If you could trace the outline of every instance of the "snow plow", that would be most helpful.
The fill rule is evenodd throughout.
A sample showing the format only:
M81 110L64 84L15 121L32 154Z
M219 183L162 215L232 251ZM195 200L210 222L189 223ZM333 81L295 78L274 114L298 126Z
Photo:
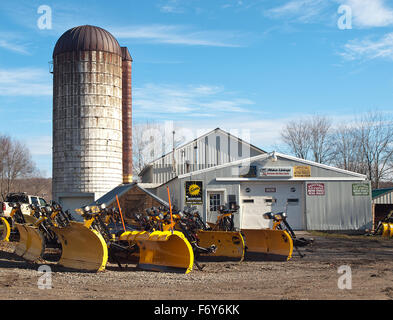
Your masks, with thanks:
M198 212L193 208L186 208L182 211L177 211L173 213L171 218L170 210L166 208L152 208L146 210L146 215L140 214L134 215L134 221L140 221L140 224L145 227L153 224L154 229L166 231L173 229L182 233L188 240L192 247L194 253L196 266L201 270L204 269L197 262L201 260L207 260L211 261L218 260L222 261L229 260L243 261L245 249L244 239L240 232L234 231L227 231L211 230L205 225Z
M0 217L0 241L6 241L8 242L10 237L11 231L11 227L7 219L3 217Z
M144 270L187 273L191 271L194 259L191 247L184 235L179 232L166 232L155 230L143 231L132 228L119 219L119 211L115 209L108 209L103 206L97 207L84 207L81 213L84 219L84 223L72 221L65 227L56 227L52 228L60 241L63 249L62 255L58 264L66 268L90 271L100 271L104 270L108 261L116 262L120 267L125 257L138 258L137 267Z
M241 229L240 232L244 238L246 249L245 257L253 259L256 258L262 258L268 260L291 260L294 247L302 258L304 256L298 249L298 247L310 244L313 241L302 238L298 239L286 220L286 213L282 212L275 214L268 212L263 215L264 218L273 221L273 227L264 229ZM221 206L219 209L219 214L215 223L209 223L212 230L234 230L233 213L238 210L238 205L228 210Z
M30 262L37 262L43 257L46 248L58 248L60 253L56 264L66 269L90 272L104 271L109 260L115 262L121 267L120 257L137 257L139 269L172 272L180 272L187 273L191 271L194 263L194 257L191 245L180 231L163 231L152 229L148 231L135 229L124 223L123 219L119 223L119 211L115 209L107 209L103 206L86 207L77 211L83 218L83 222L75 221L68 212L63 212L60 206L55 203L50 206L42 207L32 207L32 215L26 215L17 210L17 205L11 216L12 222L12 228L5 218L1 219L0 230L3 241L8 239L10 230L14 228L18 236L14 253Z
M381 220L379 221L375 230L372 234L373 235L380 235L383 237L388 238L392 238L393 236L393 210L392 210Z
M147 270L172 272L183 273L188 273L192 270L194 259L193 251L190 244L181 232L177 231L155 231L151 232L143 231L126 231L120 235L119 240L128 242L131 244L136 243L139 248L139 260L138 264L139 268Z

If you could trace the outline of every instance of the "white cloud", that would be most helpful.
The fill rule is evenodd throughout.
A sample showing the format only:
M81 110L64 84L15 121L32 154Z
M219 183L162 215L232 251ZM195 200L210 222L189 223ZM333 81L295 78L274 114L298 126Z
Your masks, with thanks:
M110 28L111 32L116 38L123 39L140 39L149 41L153 43L160 43L173 44L197 46L235 47L239 47L240 45L232 42L236 39L241 38L239 33L232 31L197 31L193 30L189 27L173 25L136 25L123 28Z
M31 153L33 156L52 155L52 136L35 136L33 137L29 137L25 139L26 144L29 148Z
M3 48L13 52L20 53L25 55L29 54L29 53L25 47L8 41L3 39L0 39L0 48Z
M181 2L180 2L177 0L168 0L163 3L158 5L160 10L161 11L165 13L177 13L175 14L184 13L185 11L185 9L181 6ZM184 3L184 0L183 1Z
M26 43L26 42L20 34L11 32L0 32L0 48L1 48L17 53L27 55L31 54L30 53L27 48Z
M393 9L387 6L387 0L338 0L338 2L342 4L347 5L352 9L353 22L354 26L361 27L383 27L388 26L393 24Z
M266 15L273 18L291 18L298 22L308 23L320 18L323 12L329 4L329 2L325 0L291 0L283 5L270 9L265 12Z
M349 60L370 60L379 58L383 58L393 60L393 32L392 32L385 35L381 38L377 40L364 39L362 40L355 39L350 41L344 46L344 50L341 54L343 57Z
M193 117L197 114L207 117L215 117L219 112L244 113L250 112L245 108L255 103L249 99L238 97L234 97L234 93L228 92L221 86L195 85L180 85L154 84L150 83L143 86L134 88L133 93L134 97L133 102L134 113L144 115L165 115L169 114L173 116Z
M0 69L0 96L47 96L52 95L52 85L51 78L49 72L42 69L34 68L18 68L14 69Z
M339 5L346 5L351 8L352 14L353 26L358 28L381 27L389 26L393 24L393 8L387 5L388 1L386 0L335 0L335 2L323 0L290 0L284 4L265 11L266 15L273 18L283 18L303 23L307 23L321 21L326 17L330 20L333 19L337 20Z

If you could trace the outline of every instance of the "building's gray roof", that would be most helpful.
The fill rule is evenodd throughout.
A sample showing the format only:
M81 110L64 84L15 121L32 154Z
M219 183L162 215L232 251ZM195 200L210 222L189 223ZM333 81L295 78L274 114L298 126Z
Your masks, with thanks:
M149 191L145 188L141 186L136 183L133 183L129 184L123 184L116 187L95 201L94 203L90 204L91 205L99 205L104 204L108 206L112 204L116 201L116 195L120 198L121 196L133 188L136 187L155 199L156 200L162 205L168 207L169 207L169 204L165 201Z

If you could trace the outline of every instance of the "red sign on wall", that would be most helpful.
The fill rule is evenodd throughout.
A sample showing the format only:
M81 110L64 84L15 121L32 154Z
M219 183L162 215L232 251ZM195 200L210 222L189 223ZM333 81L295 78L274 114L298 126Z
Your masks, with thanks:
M312 196L321 196L325 195L325 187L324 183L311 183L307 184L307 195Z

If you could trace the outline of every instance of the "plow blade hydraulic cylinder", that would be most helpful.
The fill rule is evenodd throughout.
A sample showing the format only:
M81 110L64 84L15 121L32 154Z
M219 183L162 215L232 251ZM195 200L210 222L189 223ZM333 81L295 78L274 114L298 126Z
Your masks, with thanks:
M105 269L108 259L108 248L103 236L96 231L85 227L83 223L71 221L69 225L63 228L53 227L51 229L57 236L62 246L62 254L58 264L66 268L85 271L94 272L101 271Z
M4 217L0 217L0 241L9 241L10 234L11 232L11 228L9 223L8 222Z
M244 257L245 247L244 239L240 232L230 231L206 231L200 230L197 234L199 239L198 246L206 248L212 245L216 245L216 250L214 253L206 254L201 254L204 256L211 256L223 258L236 259L242 261Z
M146 270L170 272L185 273L189 273L192 269L194 262L194 257L193 250L189 242L181 232L177 231L156 231L152 232L142 231L127 231L122 234L119 239L121 241L127 241L131 244L136 243L139 248L139 258L138 267Z
M266 255L268 259L288 260L292 257L293 245L293 241L291 237L287 231L270 229L250 230L252 229L241 229L244 236L247 249L246 258L248 253L255 254L262 254Z

